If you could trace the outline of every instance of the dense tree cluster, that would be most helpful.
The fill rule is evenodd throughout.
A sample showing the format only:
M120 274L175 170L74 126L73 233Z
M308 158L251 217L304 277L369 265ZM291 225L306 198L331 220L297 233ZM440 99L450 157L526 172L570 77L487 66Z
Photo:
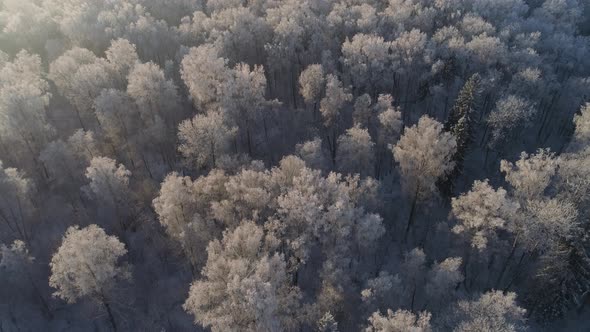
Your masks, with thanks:
M573 330L587 330L590 295L590 4L583 0L250 0L0 0L0 331L59 330L172 331L352 331L383 332Z

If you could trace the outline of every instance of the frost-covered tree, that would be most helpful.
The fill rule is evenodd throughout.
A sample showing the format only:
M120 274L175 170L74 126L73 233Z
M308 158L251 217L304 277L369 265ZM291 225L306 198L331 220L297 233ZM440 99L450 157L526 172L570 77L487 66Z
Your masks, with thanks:
M575 129L572 143L569 144L575 148L578 147L584 147L590 145L590 103L587 103L580 108L579 114L575 115L574 118Z
M520 154L520 159L514 163L502 159L500 169L505 175L506 180L515 190L516 196L526 199L534 199L542 197L553 178L556 173L559 161L556 157L554 153L547 149L539 149L536 154L530 155L524 152Z
M382 19L381 28L386 36L397 35L404 31L414 28L427 29L431 29L434 16L434 8L430 7L428 2L419 1L391 0L381 14ZM448 3L447 2L440 1L435 3L443 9ZM454 8L460 8L460 4L455 4Z
M70 199L77 199L77 190L75 188L80 186L84 179L84 170L88 165L95 153L99 152L92 132L86 132L80 129L65 141L58 140L48 143L41 152L39 158L46 167L51 186L67 196L74 196Z
M364 94L356 98L353 109L353 122L354 124L364 128L370 128L374 126L373 121L373 110L371 107L371 98L369 94Z
M156 18L164 20L170 25L178 23L186 13L190 13L203 8L204 1L183 0L175 0L167 1L163 3L156 0L139 0L136 1L146 8L146 10Z
M303 97L305 102L313 105L314 109L315 110L320 99L323 93L325 86L325 75L324 70L321 64L312 64L302 71L299 77L299 81L300 93Z
M368 312L373 312L376 308L389 307L399 303L392 299L392 294L399 294L401 289L403 289L401 278L397 275L392 275L385 271L381 271L377 277L368 280L366 287L361 292L361 299Z
M398 164L402 178L402 186L405 193L410 199L410 212L405 232L407 236L413 221L417 202L427 199L436 192L436 182L440 179L444 179L455 166L452 157L456 150L456 142L451 134L443 131L443 125L427 116L423 116L416 125L406 129L403 135L395 146L390 147Z
M15 283L25 283L34 288L36 292L40 292L36 285L35 285L31 275L31 271L35 258L30 253L26 243L20 240L15 240L10 246L0 245L0 270L3 274L3 282L6 282L12 285ZM43 304L46 305L45 301Z
M149 127L158 122L157 117L161 118L167 125L168 128L173 128L178 118L178 107L179 99L176 86L172 80L166 79L162 70L158 65L150 62L143 64L136 64L129 73L128 78L127 92L131 98L133 98L138 107L141 117L145 124L145 127Z
M453 329L456 332L479 331L494 331L517 332L527 330L525 315L527 311L516 304L516 294L510 292L505 294L500 291L490 291L473 300L462 300L457 303L453 311L453 315L452 319L457 322Z
M182 59L181 70L181 75L184 82L188 88L191 97L196 107L201 108L209 107L207 105L218 103L221 96L224 92L221 87L229 78L230 73L227 67L227 59L220 57L218 48L210 44L205 44L195 48L191 48L188 54Z
M63 54L51 63L50 66L49 77L56 85L61 94L68 98L69 90L74 82L71 81L72 77L79 68L84 65L94 63L97 59L96 55L86 48L74 47Z
M465 43L465 47L469 55L468 61L472 62L471 66L478 68L488 68L495 65L505 65L508 60L508 53L506 45L499 37L487 35L485 32L472 38L469 42Z
M413 78L411 73L415 70L422 70L428 62L430 52L427 45L428 39L427 35L419 29L410 29L412 30L402 32L396 39L391 42L391 47L392 53L391 57L392 65L396 70L396 77L393 81L397 87L404 90L405 99L407 100L411 93L410 90ZM390 5L395 5L393 1ZM404 85L400 84L404 81Z
M34 229L31 223L35 208L33 200L33 183L30 179L26 178L24 174L15 168L5 168L0 160L0 198L0 219L2 220L3 238L17 238L26 241L30 240Z
M402 282L407 285L406 288L406 292L405 296L409 298L408 302L411 310L413 310L416 302L417 293L424 282L427 275L426 256L423 250L419 248L415 248L404 255L404 259L401 265L401 276Z
M392 74L392 67L390 63L390 52L393 43L385 41L383 37L372 35L358 34L353 37L351 41L347 40L342 44L342 61L356 89L369 93L375 94L377 90L388 86L387 84Z
M82 129L88 129L89 123L96 122L96 116L93 112L94 101L101 93L103 89L114 88L122 89L126 87L128 73L137 61L134 46L127 41L122 39L113 40L111 47L107 51L106 58L99 58L89 50L78 47L71 48L50 64L49 78L56 84L59 91L71 104L74 108Z
M252 3L248 6L244 6L240 5L230 8L215 11L211 14L210 19L204 22L205 28L209 36L209 41L219 45L221 49L221 54L233 63L237 63L241 61L250 64L254 64L261 63L266 56L265 45L269 42L272 37L272 33L271 28L265 18L255 14L257 5ZM212 2L210 1L207 6Z
M67 140L67 143L75 155L82 159L89 161L95 156L99 154L101 150L100 144L95 140L95 134L91 131L85 131L81 129L77 129Z
M311 1L298 1L288 0L266 9L266 20L274 32L271 41L265 45L265 49L268 53L269 70L270 76L279 75L290 79L272 79L283 86L285 99L292 98L293 106L297 106L297 80L301 71L308 65L316 63L322 63L326 72L330 72L328 64L323 62L322 54L337 47L332 39L326 34L328 30L326 22L323 16L321 7Z
M543 253L556 247L562 239L569 239L576 238L580 231L580 225L578 219L578 213L574 205L569 202L556 199L548 199L543 200L534 200L526 202L526 216L527 220L515 230L521 237L526 249L530 251L535 251Z
M338 332L338 325L333 316L330 312L326 312L317 323L317 331L320 332Z
M43 76L41 58L37 55L30 54L26 51L20 51L12 61L4 64L0 69L0 142L4 153L9 153L7 144L17 144L33 163L42 172L42 167L36 159L44 144L50 140L53 130L47 119L47 108L50 100L49 85ZM11 154L18 151L11 149ZM21 156L18 160L24 160Z
M374 144L367 129L363 129L360 127L356 126L347 130L346 133L340 136L337 141L338 149L336 157L336 164L339 170L344 173L357 173L362 176L373 175Z
M507 196L507 192L502 188L495 189L489 185L487 181L475 181L471 190L467 193L452 199L452 207L453 215L457 218L458 222L453 228L453 232L460 234L465 234L472 247L482 251L487 247L491 239L495 239L497 235L496 232L506 228L508 223L515 218L519 205Z
M167 59L173 58L179 46L174 30L170 28L165 21L156 19L141 6L130 3L125 3L116 7L111 11L101 16L101 24L107 25L106 31L111 34L112 39L122 37L127 39L136 45L138 53L141 59L145 61L153 61L161 65L165 63ZM116 18L121 16L126 16L127 21L123 20L117 20Z
M134 148L140 122L137 109L133 103L133 101L127 93L114 89L105 89L94 99L94 105L95 113L101 125L101 129L116 149L128 152L130 160L132 155L130 151Z
M378 114L379 125L378 128L378 137L379 143L386 147L389 144L394 144L400 136L403 126L402 115L400 109L392 105L392 99L390 95L380 95L376 107Z
M119 241L116 237L107 235L104 230L96 225L91 225L81 229L77 226L72 226L66 231L60 246L51 259L50 265L51 269L51 275L49 279L49 285L56 289L54 296L64 299L69 303L75 303L81 299L86 298L96 301L106 309L112 327L117 331L117 326L112 307L116 296L118 283L132 279L129 267L121 258L126 255L127 251L124 244Z
M425 287L425 291L430 300L427 306L433 309L437 309L441 306L445 306L453 297L453 293L459 283L463 282L464 276L460 270L462 263L462 259L459 257L454 257L452 258L448 258L439 263L435 263L428 274L428 280Z
M560 246L568 246L572 244L564 244L564 239L569 239L567 243L576 243L574 234L579 232L578 218L579 214L577 208L572 202L577 201L568 194L562 194L555 198L548 198L545 194L553 189L552 183L557 183L556 187L561 188L562 181L558 172L568 173L568 167L560 168L559 164L568 165L548 150L541 149L535 155L521 154L521 158L513 164L503 160L501 164L501 170L506 173L506 179L514 189L512 194L519 200L521 207L521 216L515 218L513 223L507 225L509 230L514 235L513 246L496 284L499 284L510 260L519 246L525 251L522 256L533 253L543 253L554 250ZM565 188L564 193L570 191Z
M26 243L20 240L16 240L9 246L0 244L0 268L1 274L0 279L5 286L2 292L3 296L11 297L5 304L12 305L26 303L32 300L28 295L30 294L34 296L35 300L38 300L42 312L49 317L51 317L51 310L47 301L36 281L35 264L35 257L32 256Z
M318 136L312 140L307 141L303 143L296 145L296 152L297 156L304 160L307 166L313 169L318 169L322 170L328 167L329 163L328 159L324 150L322 146L322 141Z
M110 47L105 52L106 58L113 70L117 75L119 86L124 86L126 79L130 72L139 61L139 59L136 50L136 46L125 39L120 38L112 41Z
M532 104L524 98L513 95L510 95L503 98L496 103L496 107L488 117L487 122L491 129L490 145L493 147L500 146L502 142L508 141L519 127L528 127L532 118L535 113L535 110Z
M222 88L223 92L221 99L221 106L228 120L239 127L241 135L246 142L248 155L252 155L254 151L254 141L256 124L261 120L265 119L264 109L272 103L265 99L265 95L267 83L263 66L254 66L252 69L248 64L240 63L235 66L230 72L230 77L226 83ZM265 126L265 134L268 141L267 131Z
M220 226L203 213L203 206L207 205L206 195L213 196L215 192L214 187L219 185L215 179L224 179L213 172L206 178L202 178L194 182L188 177L183 177L175 173L168 174L162 183L158 196L152 202L159 221L165 228L168 235L177 241L189 260L193 268L200 266L206 259L204 254L207 244L221 233Z
M110 199L116 200L121 198L127 189L131 172L126 169L125 166L121 164L117 165L115 160L105 157L96 157L91 160L90 165L86 170L86 176L90 181L89 188L94 194L99 196L107 193Z
M222 113L212 111L204 115L196 115L194 118L183 121L179 126L178 136L180 141L178 149L190 164L194 163L197 168L206 167L214 167L218 159L232 150L232 144L237 132L237 128L228 126Z
M325 96L320 103L320 112L324 121L324 125L329 131L327 137L331 155L332 161L335 162L337 148L337 144L336 140L339 133L339 127L341 119L341 114L346 103L352 101L352 94L348 93L346 89L342 87L342 83L334 74L328 74L326 80Z
M431 314L427 312L421 312L417 315L408 310L398 310L394 312L390 309L387 310L387 315L385 316L378 312L373 313L369 320L369 326L363 331L368 332L403 332L407 331L418 332L429 332L433 330L430 322L431 318Z
M140 159L149 175L154 178L146 156L151 152L156 152L161 154L165 161L168 154L164 149L170 149L170 146L163 146L165 142L171 142L172 128L167 128L162 118L155 112L140 108L137 102L132 99L128 93L114 89L103 89L99 96L95 98L94 107L96 116L100 123L103 131L108 139L107 143L120 159L130 163L135 168L135 161Z
M87 4L83 1L77 0L73 0L66 3L59 1L49 0L43 2L43 7L50 13L58 26L61 33L74 45L96 49L104 50L108 46L109 38L105 33L104 28L98 21L101 11L106 7L104 2L99 2Z
M325 125L328 127L333 125L338 122L340 114L344 105L348 102L352 100L352 96L346 89L342 87L342 83L338 78L338 77L332 74L328 74L326 80L326 89L325 96L321 101L320 111L323 117Z
M289 257L300 263L307 261L313 247L318 244L330 259L322 264L331 271L326 277L336 284L344 284L348 283L350 257L371 251L375 243L385 232L382 222L382 218L377 214L365 212L365 208L369 209L374 206L372 201L377 189L375 181L370 178L361 181L358 176L345 178L338 174L333 173L324 178L319 171L314 171L307 168L299 168L298 174L292 178L292 185L282 194L277 198L278 208L278 221L283 225L277 231L282 235L278 237L287 241ZM292 156L284 159L285 165L275 171L283 173L282 169L288 165L287 160L291 164L297 161Z
M291 286L283 256L272 251L275 240L265 235L263 229L252 222L244 222L234 230L224 232L223 239L212 241L207 247L208 259L202 272L203 278L193 282L190 288L188 298L182 307L195 317L195 322L216 331L278 331L294 328L297 324L296 311L299 305L299 290L295 287Z
M0 248L0 268L8 274L12 274L19 275L23 270L27 269L29 264L33 263L34 259L30 254L26 244L20 240L16 240L9 246L1 245Z
M376 176L379 177L390 170L393 163L391 160L392 156L391 151L388 147L392 144L395 144L401 135L403 128L402 114L400 108L393 105L393 97L388 94L380 94L374 106L374 111L377 115L378 122L377 125L376 147L377 163L377 172Z
M335 35L340 39L351 37L359 32L368 33L376 30L378 22L377 11L373 3L356 3L336 2L327 17L327 19L329 26Z
M41 54L45 49L50 40L54 40L58 35L58 26L56 21L54 21L50 11L43 7L41 2L24 2L9 0L3 3L2 10L0 10L0 19L2 30L0 37L7 50L14 49L31 49L35 52Z
M184 229L192 220L193 216L197 211L196 195L193 192L193 181L188 177L183 177L174 172L166 176L162 183L159 194L153 201L154 208L159 218L161 224L165 227L168 232L174 236L180 236Z
M86 169L85 175L90 183L82 188L84 192L99 203L103 209L111 210L113 212L117 222L124 231L129 225L128 217L132 214L132 193L129 188L129 178L132 173L121 164L117 165L116 161L107 157L95 157L90 161L90 165Z
M588 174L589 168L585 166L590 162L590 156L585 152L579 153L567 153L561 154L558 160L557 176L551 183L551 188L556 194L557 198L571 202L575 205L582 219L587 218L590 212L588 202L590 198L590 182Z

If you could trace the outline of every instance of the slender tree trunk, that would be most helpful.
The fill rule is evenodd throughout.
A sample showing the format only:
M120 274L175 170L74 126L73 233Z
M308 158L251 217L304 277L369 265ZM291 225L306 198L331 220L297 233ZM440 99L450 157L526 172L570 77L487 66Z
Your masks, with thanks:
M504 291L508 290L511 286L515 279L518 277L519 273L520 270L525 257L526 257L526 252L523 252L515 269L513 276L508 284L504 289Z
M405 243L407 240L408 234L411 227L412 226L415 213L415 209L417 204L418 192L419 188L417 188L414 197L413 197L409 216L405 231L404 240Z
M487 167L487 164L490 150L491 149L487 147L486 146L485 151L484 164L483 162L484 171Z
M314 123L318 121L318 101L315 101L313 104L312 114L312 118Z
M16 233L22 237L20 238L24 238L24 237L21 232L16 223L15 224L14 226L11 224L7 216L4 215L0 209L0 219L2 219L6 224L10 230L11 232Z
M295 68L291 68L291 75L292 95L294 108L297 108L297 80L295 72Z
M151 171L148 163L143 152L141 152L141 154L142 160L147 171L151 179L154 179L153 175Z
M415 297L417 288L415 284L415 282L413 288L413 289L411 297L411 300L410 311L413 311L414 309Z
M21 198L16 197L17 204L19 212L19 214L22 226L22 231L24 236L23 241L24 241L28 244L30 244L29 239L30 241L30 234L27 234L27 227L25 219L24 213L20 199Z
M396 96L395 97L396 78L396 74L394 71L392 74L392 79L391 92L391 96L395 98Z
M247 137L247 141L248 151L249 155L252 157L251 137L250 130L249 126L247 125L246 133Z
M467 251L464 262L463 276L464 274L463 284L465 288L468 292L470 292L468 288L467 282L468 278L469 266L471 259L471 248L468 248ZM459 286L458 284L457 289Z
M264 113L262 117L263 121L263 127L265 136L265 140L268 148L270 147L270 142L268 132L268 128L267 123L266 116Z
M331 156L333 163L335 170L337 166L336 163L337 144L336 139L336 133L334 129L332 136L332 147Z
M4 159L3 161L12 161L12 158L10 154L9 155L9 150L6 146L6 145L1 136L0 137L0 147L2 151L2 155Z
M480 142L480 146L484 147L484 143L486 143L486 139L489 128L489 125L486 121L486 125L485 125L483 134L482 138Z
M510 252L496 280L494 288L498 290L498 288L506 270L513 257L517 247L518 241L518 237L516 237L514 241Z
M49 319L53 319L53 314L52 316L51 310L46 300L43 296L41 292L32 278L29 272L27 272L27 275L30 281L34 291L41 303L45 316L49 318Z
M109 303L105 300L103 300L103 304L107 312L109 319L110 322L113 328L113 331L117 332L118 331L117 327L112 311Z
M543 115L542 118L541 126L537 134L537 139L539 139L544 128L545 128L547 120L550 118L551 109L559 97L560 92L555 92L552 96L550 103L547 105L546 110Z
M77 107L74 107L77 118L81 127L84 131L86 131L86 127L83 122L80 112Z

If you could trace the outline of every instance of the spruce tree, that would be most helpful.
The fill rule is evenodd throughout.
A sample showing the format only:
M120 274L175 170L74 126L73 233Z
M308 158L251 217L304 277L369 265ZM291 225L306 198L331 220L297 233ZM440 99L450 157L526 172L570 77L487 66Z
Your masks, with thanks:
M441 191L449 196L452 194L454 187L454 182L458 176L462 173L464 159L469 147L473 140L473 132L475 127L473 114L477 105L477 101L480 90L480 84L481 80L480 75L476 73L465 83L459 94L448 118L445 124L445 131L450 132L454 137L457 143L457 148L452 160L455 162L455 166L445 181L441 183Z
M541 258L541 266L536 275L536 283L528 297L528 301L531 308L531 314L544 321L548 321L561 318L572 309L582 310L590 292L590 258L584 243L563 239L557 247L544 254Z

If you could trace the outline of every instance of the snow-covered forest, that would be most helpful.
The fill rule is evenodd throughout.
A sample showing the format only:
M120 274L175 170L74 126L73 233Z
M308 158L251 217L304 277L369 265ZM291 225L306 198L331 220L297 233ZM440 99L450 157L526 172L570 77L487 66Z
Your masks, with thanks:
M590 331L590 2L586 0L0 0L0 331L77 331L348 332L459 332Z

